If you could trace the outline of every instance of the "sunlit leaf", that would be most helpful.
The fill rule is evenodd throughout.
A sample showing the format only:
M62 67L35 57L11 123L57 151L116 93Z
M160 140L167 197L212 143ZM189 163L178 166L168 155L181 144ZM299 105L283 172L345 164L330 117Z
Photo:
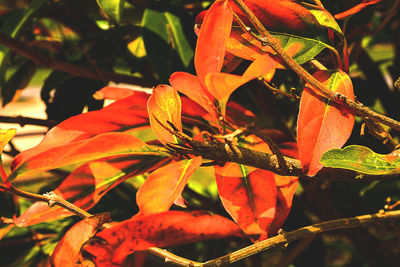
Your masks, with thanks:
M211 215L207 213L195 212L188 213L176 211L170 211L162 213L154 214L143 216L135 216L131 219L120 223L109 229L104 230L95 236L106 241L106 244L94 244L90 246L85 246L85 250L94 256L94 261L97 266L106 266L122 264L127 256L135 251L144 250L152 246L163 247L193 242L213 238L222 238L230 236L241 236L242 232L234 222L218 215Z
M233 16L232 11L227 1L223 0L217 0L210 8L205 16L203 23L201 27L196 47L196 51L194 61L197 75L199 78L201 84L205 85L205 78L208 73L220 72L224 62L226 44L230 34Z
M275 61L267 55L264 55L257 58L247 69L242 76L224 73L211 73L206 76L206 85L209 91L218 101L220 105L223 116L226 110L226 105L230 96L237 88L251 80L252 80L258 77L264 77L267 81L271 80L275 72Z
M180 92L184 94L199 105L205 110L215 117L217 117L214 104L213 103L214 98L206 88L206 87L201 84L197 76L188 73L182 72L176 72L171 75L169 82L173 87Z
M73 164L82 164L89 161L113 156L126 154L137 155L156 155L161 154L159 150L152 148L139 139L127 133L115 133L109 133L101 134L90 139L73 142L62 146L58 146L32 156L29 160L21 164L9 175L8 180L10 182L20 175L25 174L49 170Z
M131 129L141 129L150 127L147 109L147 102L150 95L146 93L135 91L133 95L124 99L119 100L100 110L85 113L69 118L51 129L44 137L40 144L31 149L26 150L17 155L13 160L11 166L13 170L22 163L27 161L31 157L44 152L52 148L61 147L69 143L90 138L103 133L118 131L123 131Z
M0 129L0 155L3 152L4 148L8 143L15 135L16 133L16 129Z
M367 174L376 175L392 174L400 172L400 160L399 151L396 150L389 154L380 154L376 153L367 147L356 145L352 145L341 149L333 149L325 152L320 161L326 167L347 169Z
M78 261L80 260L81 248L96 232L101 225L110 220L109 216L104 214L99 214L82 220L74 225L64 236L59 242L54 251L51 257L51 266L58 267L73 267L78 265Z
M156 170L149 175L145 182L140 188L137 193L137 203L141 214L145 215L167 211L171 206L181 195L190 177L197 168L202 164L202 157L197 157L189 160L183 160L178 162L174 162Z
M172 123L176 129L182 131L181 114L181 101L179 96L176 90L172 87L165 85L159 85L155 88L154 88L152 96L149 98L147 106L151 125L153 131L159 140L164 144L168 142L173 143L177 142L176 136L165 128L172 129L169 123Z
M125 0L97 0L97 2L98 4L105 13L114 20L118 22L120 22L122 16Z
M100 100L106 99L113 100L119 100L127 97L132 95L136 92L135 91L129 88L125 88L112 86L107 86L97 91L93 96L95 99Z
M321 156L327 151L334 148L340 148L347 140L351 134L354 122L354 114L333 102L325 99L315 93L310 88L306 87L303 92L300 103L300 108L297 125L298 133L298 146L301 163L304 171L308 176L314 176L323 166L320 162ZM354 100L353 87L349 77L344 71L318 71L313 76L333 91L340 93Z
M123 156L100 161L90 162L74 170L54 191L54 193L83 210L87 210L91 208L109 191L122 182L129 178L157 168L163 165L164 161L162 157L142 157L135 159L130 156ZM71 212L58 206L50 207L46 202L35 202L22 214L18 218L14 219L14 223L20 227L24 227L68 216L75 215Z

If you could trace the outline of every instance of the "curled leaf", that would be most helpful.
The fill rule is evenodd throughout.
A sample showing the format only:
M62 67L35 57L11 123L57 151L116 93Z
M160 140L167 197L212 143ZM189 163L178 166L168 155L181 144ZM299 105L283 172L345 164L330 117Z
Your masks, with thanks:
M163 144L169 143L176 143L177 139L175 135L166 129L167 128L172 129L169 123L172 123L177 130L182 131L181 114L181 101L179 96L177 92L174 88L167 85L158 85L153 91L152 95L149 99L147 105L150 120L150 124L152 128L154 133L157 137Z

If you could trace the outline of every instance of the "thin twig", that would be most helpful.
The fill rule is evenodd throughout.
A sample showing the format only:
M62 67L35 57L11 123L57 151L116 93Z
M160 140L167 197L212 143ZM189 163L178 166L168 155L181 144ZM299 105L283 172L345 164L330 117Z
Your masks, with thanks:
M353 111L358 115L364 118L367 117L375 121L380 122L393 128L400 132L400 122L371 110L360 103L357 103L346 96L337 92L331 90L315 78L302 67L290 56L284 50L279 43L279 41L270 34L250 9L246 6L242 0L233 0L233 1L247 17L261 35L260 41L270 46L281 58L285 63L303 79L310 84L312 88L325 97L340 104Z
M16 53L17 53L29 59L33 60L36 64L68 73L78 77L84 77L106 81L113 81L117 83L126 83L135 85L139 85L145 87L150 87L154 85L153 83L141 78L136 77L128 75L121 74L109 72L101 70L94 70L90 69L77 65L71 63L53 59L49 58L28 46L22 42L5 34L0 32L0 44L5 45Z
M55 205L59 206L66 209L76 215L82 218L86 218L92 216L91 214L85 211L71 203L60 197L53 192L51 192L41 195L28 192L19 189L12 186L6 186L0 183L0 189L1 189L15 195L32 200L46 202L51 208ZM199 263L180 257L174 254L160 248L152 247L147 250L148 252L153 254L167 261L173 262L175 264L181 266L194 266L199 264ZM108 228L112 227L108 224L104 224L103 227Z
M400 219L400 210L395 211L391 211L383 213L379 213L370 215L364 215L355 217L333 220L328 221L301 228L297 230L279 235L254 244L229 254L207 262L201 266L212 267L217 267L225 266L243 259L255 254L260 253L269 249L284 246L294 241L310 237L321 233L339 229L346 229L380 223L390 220L396 220Z
M5 123L14 123L18 124L22 127L26 125L31 125L48 127L52 127L56 126L59 122L52 120L34 118L30 117L20 116L6 116L0 115L0 122Z

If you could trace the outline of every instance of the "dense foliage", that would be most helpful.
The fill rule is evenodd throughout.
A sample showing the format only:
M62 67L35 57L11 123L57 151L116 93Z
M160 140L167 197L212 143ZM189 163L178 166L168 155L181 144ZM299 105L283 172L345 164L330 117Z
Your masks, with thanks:
M3 266L159 266L171 264L186 266L218 266L222 264L238 266L395 266L400 264L398 218L400 161L398 147L400 125L397 103L400 97L400 76L399 0L327 1L263 0L170 1L158 0L20 0L0 2L0 85L3 106L15 102L36 74L50 69L42 85L40 97L46 105L47 120L1 117L3 121L40 125L49 128L39 145L24 151L17 151L13 145L15 129L0 129L0 147L2 152L13 157L9 170L1 164L0 200L0 244ZM324 221L328 222L296 231L300 228Z

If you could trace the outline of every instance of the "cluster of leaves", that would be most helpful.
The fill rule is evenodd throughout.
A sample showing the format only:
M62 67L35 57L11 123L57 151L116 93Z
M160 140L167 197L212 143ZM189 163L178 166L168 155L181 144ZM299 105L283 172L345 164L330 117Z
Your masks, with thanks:
M355 121L354 112L323 96L310 84L301 82L287 67L279 55L262 41L262 36L253 28L249 15L232 0L216 0L201 14L202 5L195 1L184 5L181 0L171 2L98 0L94 7L90 1L56 1L34 0L24 8L5 12L2 32L15 39L25 38L26 43L37 48L51 60L64 60L77 65L108 71L127 68L142 83L157 80L168 84L157 85L151 93L105 85L102 77L77 77L59 70L52 71L43 84L41 95L46 104L49 119L63 121L48 131L39 145L18 154L12 161L9 175L1 167L2 189L14 193L35 182L45 173L63 178L34 190L38 193L50 188L57 195L80 209L90 211L111 211L122 220L105 226L109 218L103 214L89 217L75 224L66 232L62 229L72 221L73 212L59 206L51 207L45 202L35 202L18 215L12 210L12 224L0 230L0 238L8 239L20 234L17 227L31 230L37 236L38 227L50 221L61 225L56 235L46 239L47 248L40 252L49 255L43 262L49 262L54 266L70 266L89 261L99 266L121 266L132 260L128 256L134 253L137 266L142 254L137 252L157 247L166 247L212 239L229 238L237 243L258 242L276 235L288 217L295 192L305 191L309 202L317 206L310 212L320 219L331 219L325 209L329 209L329 196L306 182L298 189L298 177L280 175L269 170L235 162L225 162L223 155L212 157L201 148L212 150L214 145L223 145L227 155L242 157L239 146L249 151L273 154L279 159L276 170L287 168L283 155L300 161L304 179L312 179L324 166L352 170L360 174L381 175L398 173L400 163L396 151L386 155L377 154L365 146L349 146L341 150L352 134ZM334 16L318 3L284 0L246 0L246 4L289 56L302 65L319 81L332 91L354 101L353 83L349 76L348 42ZM37 66L30 59L14 56L12 45L1 49L0 80L3 104L10 102L27 83ZM107 208L96 210L107 197L127 186L131 195L120 200L134 199L129 214L118 215L115 201ZM262 84L275 91L274 84L283 87L282 95L297 99L297 95L290 95L288 87L295 85L301 92L299 111L297 102L277 97L291 113L287 114L271 101L272 95ZM364 1L335 17L347 18L380 1ZM185 18L195 21L196 44L187 36ZM15 134L15 130L3 130L0 143L2 149ZM27 264L41 249L39 245L21 260L19 264ZM104 99L115 102L99 110ZM360 43L363 36L357 35L358 40L347 40L352 44ZM17 67L13 71L6 67L11 63ZM261 111L253 108L254 104L261 106ZM89 111L80 115L86 105ZM295 127L298 135L293 139Z

